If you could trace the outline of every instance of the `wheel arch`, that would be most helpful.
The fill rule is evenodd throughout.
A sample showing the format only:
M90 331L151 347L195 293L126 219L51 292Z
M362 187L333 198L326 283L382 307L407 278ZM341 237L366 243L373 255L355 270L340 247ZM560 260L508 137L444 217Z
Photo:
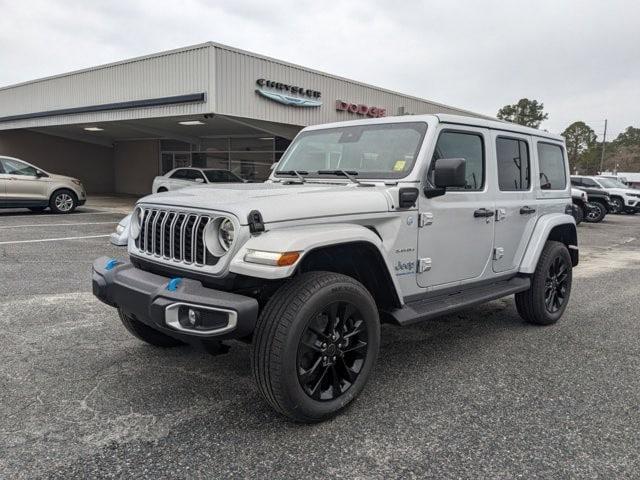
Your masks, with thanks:
M51 202L56 194L61 191L64 190L71 192L74 196L76 201L77 202L79 198L79 194L72 188L68 186L64 185L56 185L51 191L51 192L49 196L49 202Z
M315 248L308 252L301 260L295 271L296 275L310 271L329 271L335 273L340 273L353 278L363 284L371 294L379 308L384 309L401 308L401 301L392 277L379 249L372 242L362 241L356 241L334 244Z
M230 271L247 276L273 280L289 278L308 271L326 271L345 274L361 282L368 289L379 305L396 307L401 306L401 292L396 280L392 273L392 267L386 255L381 238L373 231L365 226L352 224L326 224L271 230L250 238L234 256L230 265ZM255 264L243 261L248 250L260 250L272 252L300 252L300 258L293 266L283 267Z
M521 263L519 271L522 273L530 274L534 273L539 259L545 244L549 240L558 241L566 245L571 256L573 266L578 265L578 247L577 230L574 217L566 214L555 213L542 216L538 221L535 227Z

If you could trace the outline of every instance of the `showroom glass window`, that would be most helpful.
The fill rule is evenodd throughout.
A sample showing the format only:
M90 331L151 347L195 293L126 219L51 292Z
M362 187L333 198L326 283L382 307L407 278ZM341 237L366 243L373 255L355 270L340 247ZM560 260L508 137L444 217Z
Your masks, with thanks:
M464 187L449 187L448 190L482 190L484 185L485 177L484 144L482 135L474 132L450 131L443 131L439 136L433 156L430 171L429 179L433 184L433 168L437 160L443 158L464 158L466 161L466 178Z
M529 152L528 143L524 140L515 138L501 137L496 138L496 152L498 172L499 188L502 191L517 191L528 190L530 186L530 173Z
M563 190L566 186L566 175L563 151L562 147L558 145L542 142L538 142L537 148L538 152L540 187L543 190Z

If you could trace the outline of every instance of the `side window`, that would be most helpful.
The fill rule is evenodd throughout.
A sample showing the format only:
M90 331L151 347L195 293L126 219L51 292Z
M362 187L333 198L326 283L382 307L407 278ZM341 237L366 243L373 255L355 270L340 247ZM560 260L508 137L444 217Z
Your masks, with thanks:
M524 140L514 138L498 137L496 141L496 146L498 170L499 189L502 191L513 191L528 190L530 186L530 171L528 143Z
M184 170L185 174L184 179L187 180L195 182L197 180L195 179L200 179L204 181L204 178L201 172L197 170L193 170L187 169L188 170Z
M540 185L542 190L563 190L566 186L566 178L564 157L562 148L558 145L542 142L538 142L538 157L540 174Z
M180 179L182 180L186 179L185 175L185 171L184 169L180 169L178 170L177 170L172 174L170 178L176 179Z
M571 178L571 184L574 186L579 186L583 185L582 180L581 178Z
M484 185L484 149L483 138L480 134L454 131L445 131L440 134L437 142L432 161L432 169L435 163L434 161L441 158L464 158L466 161L466 183L465 187L457 188L450 188L450 190L481 190Z
M4 168L5 174L15 175L36 176L36 169L31 166L19 161L8 159L3 159L2 161Z
M582 181L582 185L593 188L601 188L601 186L593 180L589 178L583 178Z

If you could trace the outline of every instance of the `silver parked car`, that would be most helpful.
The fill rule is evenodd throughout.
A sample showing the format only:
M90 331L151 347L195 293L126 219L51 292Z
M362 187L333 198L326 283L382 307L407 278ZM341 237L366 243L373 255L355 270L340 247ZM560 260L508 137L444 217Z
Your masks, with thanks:
M196 184L227 183L240 183L247 182L234 173L228 170L220 169L185 167L171 170L164 175L155 177L152 186L152 193L156 193L175 190Z
M129 333L154 346L169 347L187 343L210 346L233 338L252 343L252 366L258 390L275 410L300 422L317 422L338 413L362 391L379 353L382 321L402 327L513 294L517 311L527 323L550 326L560 319L569 303L573 268L578 262L577 230L572 212L568 162L563 137L513 124L468 117L440 114L380 118L306 127L296 136L266 183L216 185L147 196L138 201L129 223L128 260L101 257L93 263L93 294L116 310Z
M17 158L1 156L0 161L0 208L28 208L33 211L44 211L47 207L56 213L71 213L77 206L82 205L86 202L86 192L81 182L74 178L50 173Z

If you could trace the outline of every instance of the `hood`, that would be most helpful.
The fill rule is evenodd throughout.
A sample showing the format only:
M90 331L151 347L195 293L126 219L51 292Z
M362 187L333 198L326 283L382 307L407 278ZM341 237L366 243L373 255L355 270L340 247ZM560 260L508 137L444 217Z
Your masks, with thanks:
M64 181L78 181L75 177L71 177L57 174L52 174L47 172L47 175L52 179Z
M209 185L189 187L174 191L155 194L142 198L139 202L175 207L206 209L230 213L236 216L242 224L246 224L249 213L255 209L260 212L265 223L293 220L304 218L314 218L355 214L385 212L389 211L390 206L385 194L386 188L382 186L359 187L354 184L322 184L310 182L303 184L257 183L242 183Z

